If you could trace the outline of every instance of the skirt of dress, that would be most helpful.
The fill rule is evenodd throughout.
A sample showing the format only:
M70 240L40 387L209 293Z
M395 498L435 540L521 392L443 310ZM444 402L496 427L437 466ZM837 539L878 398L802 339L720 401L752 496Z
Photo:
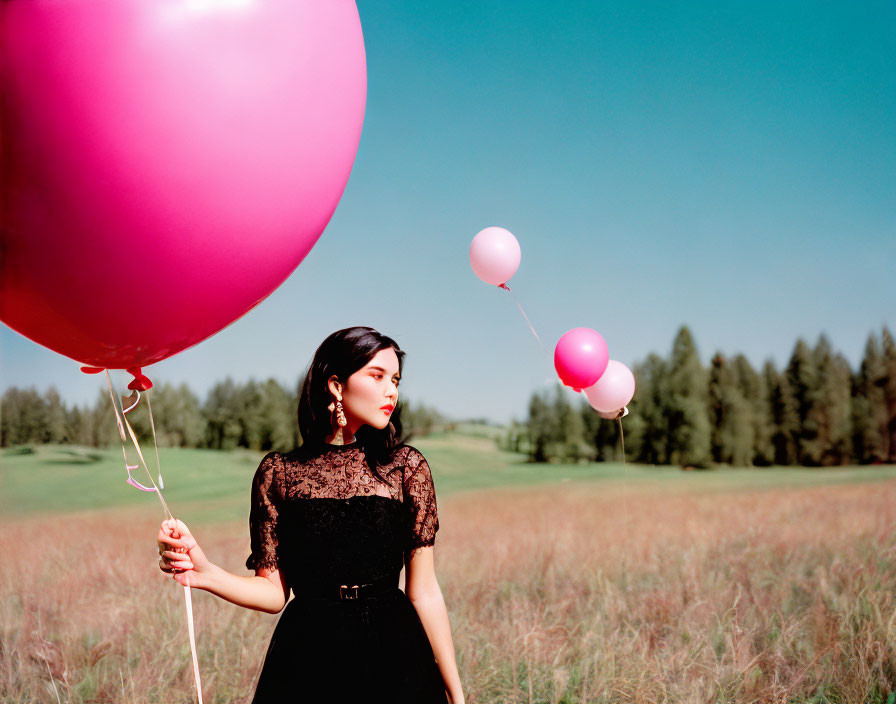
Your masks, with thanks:
M327 702L333 704L356 704L360 702L391 702L395 704L448 704L447 694L427 636L415 608L404 592L397 588L393 591L367 599L336 601L294 598L287 605L273 633L256 689L253 704L267 704L289 702Z

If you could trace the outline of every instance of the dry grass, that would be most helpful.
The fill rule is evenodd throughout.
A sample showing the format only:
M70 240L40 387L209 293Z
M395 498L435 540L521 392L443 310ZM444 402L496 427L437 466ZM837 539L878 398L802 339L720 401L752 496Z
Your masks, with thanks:
M450 615L461 673L469 704L516 702L886 702L896 687L895 541L896 481L862 485L752 492L694 494L665 492L661 485L629 489L574 484L449 496L440 502L441 528L436 551L437 570ZM0 700L7 702L88 702L190 702L192 679L181 589L157 571L154 539L158 515L110 512L97 516L28 520L0 525L4 559L0 572ZM250 693L276 618L237 608L202 592L193 596L206 702L243 701ZM206 552L223 566L240 574L248 548L246 528L241 524L197 528Z

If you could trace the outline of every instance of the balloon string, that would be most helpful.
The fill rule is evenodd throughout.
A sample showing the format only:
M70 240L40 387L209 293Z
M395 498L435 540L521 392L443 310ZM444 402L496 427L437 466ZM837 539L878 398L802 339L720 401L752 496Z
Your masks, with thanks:
M151 428L157 464L159 487L160 489L164 489L164 484L161 472L160 464L160 460L157 441L157 436L154 424L154 420L151 406L150 395L146 394L146 399Z
M135 401L125 410L123 404L120 411L115 399L115 395L108 370L104 370L118 429L128 477L128 483L145 491L152 491L156 493L168 518L173 518L160 490L155 484L144 458L135 434L125 414L136 408L141 397L140 392L135 390ZM191 587L184 585L185 603L189 638L193 665L194 679L199 704L203 704L201 684L195 640L195 634L192 609ZM134 480L131 476L132 469L136 469L138 465L129 465L127 456L125 428L133 444L153 488L145 487ZM154 444L157 442L149 399L147 395L147 406L153 431ZM159 478L161 483L160 462L156 443L156 456L159 467Z
M624 466L626 463L625 457L624 436L622 422L621 418L617 418L619 433L622 457L622 462Z
M185 603L187 618L188 631L190 643L192 658L194 678L198 700L198 704L203 704L198 661L196 649L191 594L191 587L184 585L184 591Z
M149 480L151 488L140 485L136 487L146 491L153 491L157 494L167 518L174 518L161 493L153 480L135 434L129 422L126 417L126 413L134 409L139 402L140 396L139 391L135 392L136 396L135 402L125 410L123 406L121 412L116 403L109 373L105 369L105 374L118 426L126 468L130 480L132 480L131 470L137 466L129 465L127 458L125 430L126 429ZM139 484L134 481L127 481L131 485Z
M627 496L627 465L625 455L624 436L622 420L622 416L616 418L618 426L623 468L623 504L624 510L625 532L626 536L631 536L631 529L629 524L629 520Z
M542 341L516 296L506 284L500 284L499 287L507 291L511 295L524 318L529 328L532 332L548 359L551 360L551 354Z
M126 409L122 406L122 410L120 413L116 403L114 393L111 386L111 381L107 379L110 397L115 416L120 439L126 471L128 475L127 483L132 486L146 492L153 492L157 489L153 487L147 487L135 480L131 473L135 470L139 468L139 464L134 465L130 465L128 460L126 446L127 438L125 434L124 425L122 421L123 415L135 407L136 402ZM138 397L137 402L140 402Z

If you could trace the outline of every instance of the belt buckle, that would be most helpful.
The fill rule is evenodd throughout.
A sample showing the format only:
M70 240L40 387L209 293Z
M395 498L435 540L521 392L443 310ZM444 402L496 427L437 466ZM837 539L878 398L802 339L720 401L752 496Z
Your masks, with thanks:
M339 596L341 600L350 600L359 598L359 585L353 585L349 586L342 584L344 585L340 585L339 592ZM354 594L352 595L351 591L343 591L345 590L354 590Z

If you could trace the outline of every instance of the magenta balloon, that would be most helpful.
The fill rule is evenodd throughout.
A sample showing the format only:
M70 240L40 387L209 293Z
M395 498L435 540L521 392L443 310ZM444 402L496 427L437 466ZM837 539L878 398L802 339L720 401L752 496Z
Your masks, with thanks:
M511 279L518 269L521 259L521 250L518 242L514 235L503 227L487 227L479 232L472 241L469 252L469 257L472 269L477 276L485 282L494 285L502 285Z
M597 411L607 413L614 412L624 408L632 400L635 389L635 380L631 371L623 364L615 360L610 360L604 372L594 384L583 390L591 406Z
M555 347L554 358L555 368L562 382L578 391L590 386L596 382L604 372L609 360L607 344L602 336L591 328L573 328L562 336Z
M3 222L0 258L0 320L29 338L84 363L108 369L149 365L203 340L263 301L300 263L323 232L346 186L360 138L366 102L365 52L357 7L349 0L10 0L0 4L0 86L4 94Z

